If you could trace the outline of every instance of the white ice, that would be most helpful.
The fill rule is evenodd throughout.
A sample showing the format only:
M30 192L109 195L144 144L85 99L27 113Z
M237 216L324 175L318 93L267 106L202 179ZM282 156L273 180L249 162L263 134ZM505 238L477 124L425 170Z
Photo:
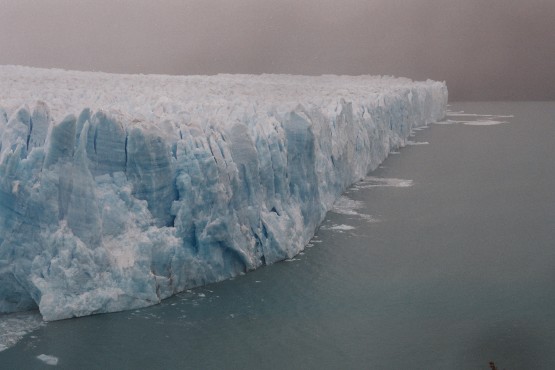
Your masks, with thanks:
M509 122L501 119L506 118L513 118L513 115L500 115L484 114L466 113L463 111L454 112L452 111L446 111L446 117L459 117L463 118L468 117L465 119L449 119L442 121L434 122L437 124L454 124L458 123L466 125L475 126L488 126L504 124ZM473 118L475 119L468 119Z
M364 202L351 199L346 196L342 195L335 202L331 210L332 212L345 215L352 216L363 219L369 222L379 222L376 218L370 215L363 213L359 212L359 209L365 208Z
M406 143L407 146L412 146L427 145L430 143L428 142L424 142L426 141L421 142L413 141L410 140L406 141Z
M42 354L36 357L40 360L42 361L46 364L48 365L55 366L58 364L58 358L54 356Z
M348 231L356 229L354 228L356 227L349 225L341 224L339 225L334 225L326 227L326 229L330 230L341 231Z
M0 315L0 352L14 345L27 334L41 327L44 323L39 312L37 311L30 311L26 312L22 312Z
M460 122L466 125L481 126L486 126L497 125L505 123L509 123L507 121L489 120L478 120L474 121L468 121Z
M222 75L211 76L122 75L0 66L0 313L38 308L46 321L147 306L192 287L226 279L270 263L291 258L301 252L334 202L350 184L362 179L396 149L405 145L412 130L444 118L447 100L446 84L432 81L419 82L391 77L351 76Z
M355 190L360 189L364 189L382 187L393 187L402 188L409 187L413 186L413 180L393 178L384 178L371 176L367 176L361 181L355 184L353 187Z

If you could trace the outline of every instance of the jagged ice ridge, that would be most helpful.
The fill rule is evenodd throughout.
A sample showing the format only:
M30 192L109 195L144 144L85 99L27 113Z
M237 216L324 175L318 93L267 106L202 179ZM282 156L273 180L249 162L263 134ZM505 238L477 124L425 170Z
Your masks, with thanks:
M38 308L46 321L148 306L185 289L221 280L298 254L306 245L337 197L349 186L377 167L391 151L405 144L412 129L443 118L447 102L446 83L386 77L356 76L221 75L203 76L124 75L0 66L0 313Z

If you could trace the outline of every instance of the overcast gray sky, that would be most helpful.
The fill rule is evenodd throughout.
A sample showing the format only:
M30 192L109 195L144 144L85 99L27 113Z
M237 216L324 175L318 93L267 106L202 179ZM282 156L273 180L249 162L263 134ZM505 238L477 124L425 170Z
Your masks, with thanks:
M384 74L421 79L447 80L451 100L509 99L514 100L555 100L555 0L180 0L96 0L0 0L0 64L20 64L33 66L129 73L206 74L225 73L364 74Z

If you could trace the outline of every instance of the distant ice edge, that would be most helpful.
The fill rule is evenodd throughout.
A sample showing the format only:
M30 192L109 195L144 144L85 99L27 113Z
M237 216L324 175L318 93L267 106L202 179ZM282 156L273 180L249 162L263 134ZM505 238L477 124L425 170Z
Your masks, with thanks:
M53 117L48 101L22 102L18 108L0 101L0 313L38 308L46 321L149 306L186 289L229 278L258 267L295 256L305 247L337 197L351 184L363 178L386 158L389 152L406 144L412 128L443 119L447 103L446 83L430 81L418 82L394 79L368 91L357 85L351 91L345 77L313 77L308 80L320 83L327 100L299 92L308 77L300 76L304 83L294 84L296 101L285 101L282 94L274 102L264 90L264 102L234 97L206 105L206 96L200 95L197 106L188 101L188 108L194 107L196 120L166 111L146 118L120 107L99 108L85 101L68 108L66 117ZM264 79L287 90L297 76L255 76L256 89L265 89ZM217 76L210 79L213 85L230 76ZM248 76L237 77L250 89Z

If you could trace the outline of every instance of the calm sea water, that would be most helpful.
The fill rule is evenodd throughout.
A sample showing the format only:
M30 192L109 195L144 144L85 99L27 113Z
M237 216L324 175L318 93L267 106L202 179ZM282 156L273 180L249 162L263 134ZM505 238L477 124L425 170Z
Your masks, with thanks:
M23 337L18 343L0 353L0 369L52 368L49 361L61 369L219 369L223 368L290 369L489 369L488 363L493 360L499 369L555 369L555 145L555 103L545 103L459 103L451 105L450 111L511 117L449 115L450 121L479 120L484 125L440 124L418 132L412 140L428 144L408 146L390 158L365 181L350 189L324 222L308 249L294 259L266 267L235 279L186 292L148 309L48 323Z

